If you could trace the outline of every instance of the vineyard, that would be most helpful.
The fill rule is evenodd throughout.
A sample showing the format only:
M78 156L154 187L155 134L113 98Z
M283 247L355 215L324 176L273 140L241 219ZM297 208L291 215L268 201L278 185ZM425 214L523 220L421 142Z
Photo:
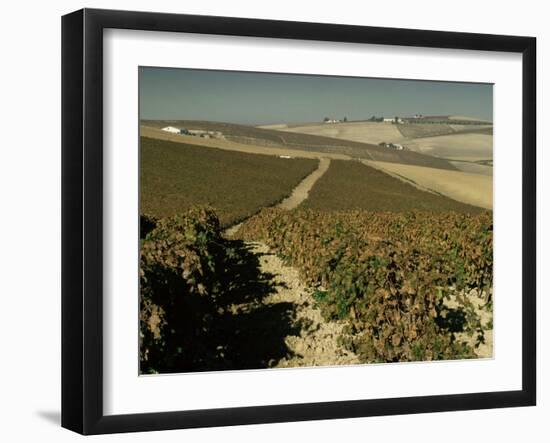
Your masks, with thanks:
M289 263L298 268L304 281L315 289L314 296L327 321L342 320L346 321L346 333L341 336L341 344L356 353L363 362L388 362L472 358L476 357L476 349L485 341L485 331L492 326L483 323L469 295L473 289L483 296L483 309L490 310L492 305L492 214L488 212L472 215L449 212L443 213L412 211L399 213L358 211L322 212L309 210L287 211L267 209L244 223L239 233L244 240L265 242Z
M226 251L221 244L219 221L212 211L204 210L195 210L185 215L162 219L141 218L140 285L140 352L141 372L145 373L168 369L174 366L185 366L191 364L198 357L196 352L189 353L188 349L195 349L195 343L205 325L205 321L215 308L221 288L220 269L230 251Z
M289 132L221 122L178 120L180 121L142 120L141 124L146 127L161 128L168 125L194 129L219 131L223 133L226 139L234 142L251 145L269 147L286 147L291 149L312 152L342 154L355 158L360 158L430 167L441 169L456 170L454 166L446 160L423 154L418 152L389 150L375 144L295 132Z
M354 161L333 160L328 171L316 183L302 207L304 208L327 211L339 210L363 209L371 211L405 211L418 209L442 212L447 211L452 211L468 213L480 213L483 209L463 203L441 195L419 189L412 185L362 163Z
M272 274L260 271L260 255L242 241L223 238L217 215L210 208L194 208L179 215L158 219L141 216L140 285L140 373L145 374L267 368L286 358L290 354L284 339L298 332L293 320L296 306L288 302L270 303L264 301L278 291Z
M140 213L159 217L165 217L183 213L194 206L207 205L215 209L222 225L227 226L237 222L253 214L263 207L270 206L279 202L289 195L298 183L317 168L319 160L298 158L284 159L273 156L233 152L181 143L141 137L140 144Z
M288 347L288 337L303 334L296 322L296 306L291 303L266 304L262 301L278 291L274 276L261 271L260 256L249 247L261 241L299 272L299 278L308 289L325 322L343 325L336 339L342 351L364 363L441 360L486 357L492 355L491 347L485 344L487 332L492 333L492 215L488 212L475 215L413 211L397 213L360 211L321 212L310 210L265 209L245 222L238 233L241 239L224 239L217 215L209 208L195 208L181 215L163 218L141 217L140 290L140 369L142 373L159 373L212 370L266 368L292 357L295 366L300 363ZM474 299L483 301L478 306Z

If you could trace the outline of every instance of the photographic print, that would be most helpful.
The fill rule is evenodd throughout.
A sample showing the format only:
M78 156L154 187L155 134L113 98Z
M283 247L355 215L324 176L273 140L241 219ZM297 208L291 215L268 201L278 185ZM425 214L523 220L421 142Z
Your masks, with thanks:
M207 371L286 368L493 358L493 84L478 83L144 67L139 67L140 210L140 314L139 359L141 375Z

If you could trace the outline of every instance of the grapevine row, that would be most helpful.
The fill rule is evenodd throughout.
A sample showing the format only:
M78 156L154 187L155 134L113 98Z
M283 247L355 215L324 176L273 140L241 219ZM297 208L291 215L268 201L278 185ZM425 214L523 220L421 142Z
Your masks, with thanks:
M288 212L276 209L266 209L243 225L239 233L245 240L266 242L290 264L297 267L308 284L315 288L314 295L327 320L344 320L348 326L341 342L366 362L388 362L476 357L474 347L457 338L459 333L477 334L477 346L484 341L483 328L471 302L465 294L472 289L484 294L489 307L493 275L492 232L492 217L489 212L476 215L414 211L401 213L357 211L325 212L306 210ZM447 303L452 297L457 307L449 308Z

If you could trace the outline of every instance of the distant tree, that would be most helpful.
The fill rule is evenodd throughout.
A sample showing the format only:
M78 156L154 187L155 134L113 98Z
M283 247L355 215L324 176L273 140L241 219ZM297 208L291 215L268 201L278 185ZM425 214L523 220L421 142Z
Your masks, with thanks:
M344 115L343 122L347 122L348 120L346 115L345 117Z
M326 122L330 120L330 118L329 117L325 117L323 121Z

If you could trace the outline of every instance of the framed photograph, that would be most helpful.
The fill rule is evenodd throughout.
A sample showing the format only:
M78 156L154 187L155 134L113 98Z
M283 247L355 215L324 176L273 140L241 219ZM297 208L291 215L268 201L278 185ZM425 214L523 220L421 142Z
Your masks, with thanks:
M536 179L536 38L234 18L84 9L62 17L62 426L83 434L94 434L524 406L536 404Z

